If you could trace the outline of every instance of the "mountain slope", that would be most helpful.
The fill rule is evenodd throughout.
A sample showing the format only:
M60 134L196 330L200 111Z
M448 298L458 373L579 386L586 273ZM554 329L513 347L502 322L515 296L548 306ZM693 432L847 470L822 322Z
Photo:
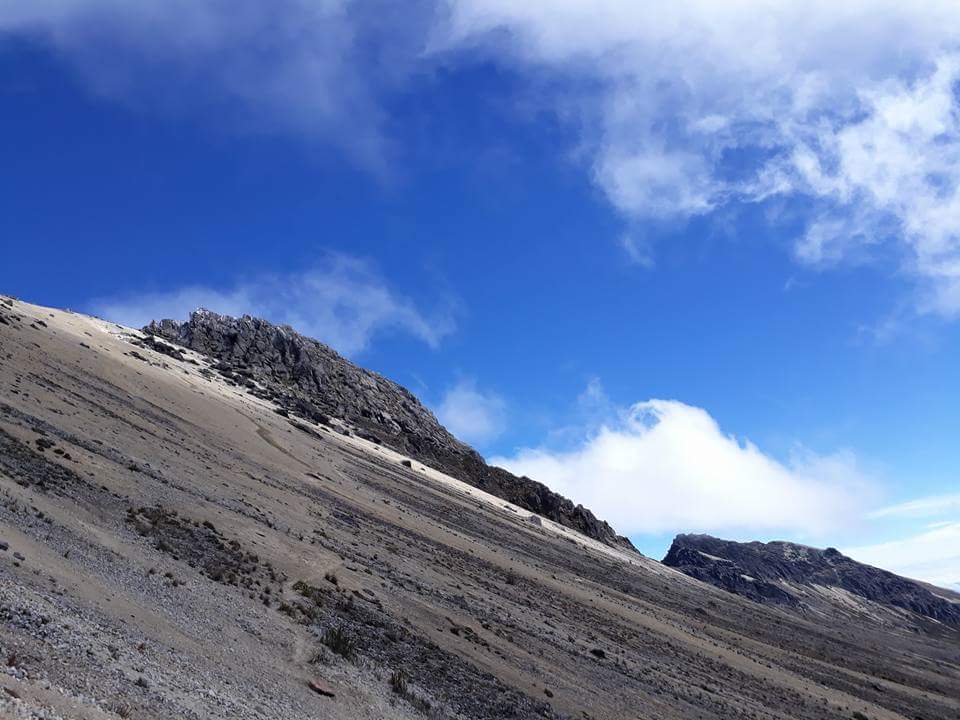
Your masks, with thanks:
M251 386L252 391L277 403L291 413L310 420L325 422L331 417L342 419L354 426L362 437L376 440L488 492L608 544L632 548L627 538L618 536L606 522L597 519L593 513L526 477L517 477L503 469L487 465L475 450L453 437L410 391L375 373L356 366L325 345L285 327L247 316L238 319L199 309L185 322L166 320L151 323L144 332L220 360L215 369L226 377Z
M375 442L276 413L278 405L214 371L206 358L190 350L154 349L144 334L84 316L10 300L0 303L0 659L0 717L140 718L381 719L617 718L700 719L954 718L960 713L957 630L905 612L899 625L855 614L808 617L727 593L623 548L607 545L527 511Z
M782 541L741 543L723 540L706 535L677 535L663 562L690 576L759 602L779 604L798 608L810 603L811 589L835 588L880 605L905 610L930 619L960 627L960 604L946 599L948 590L936 595L924 584L855 561L832 548L823 550ZM822 600L823 592L812 596Z

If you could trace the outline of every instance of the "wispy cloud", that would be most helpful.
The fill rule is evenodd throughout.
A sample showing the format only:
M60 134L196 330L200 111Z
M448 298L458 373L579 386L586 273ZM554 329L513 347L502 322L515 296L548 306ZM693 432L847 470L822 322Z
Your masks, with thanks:
M455 304L451 302L431 313L424 313L408 298L393 291L370 264L360 259L339 254L330 254L306 272L283 275L266 275L240 280L226 288L187 286L160 293L96 299L89 303L90 310L103 317L128 326L140 327L152 320L165 318L184 319L191 311L200 307L235 316L248 314L290 325L303 334L314 337L349 355L364 351L377 334L395 332L409 334L434 347L455 328Z
M797 141L789 164L798 177L797 190L822 200L821 208L797 246L798 257L809 263L836 262L870 245L898 236L909 251L907 269L926 280L919 310L953 316L960 314L960 106L955 88L960 79L960 54L938 56L927 72L910 81L891 80L859 91L860 119L807 133L808 137Z
M502 433L505 428L505 404L502 398L494 393L479 390L474 380L464 379L447 390L437 410L438 419L458 438L470 443L481 444L492 440Z
M563 115L579 125L595 182L634 228L667 218L678 221L736 203L755 203L780 198L801 198L809 205L806 226L795 246L797 260L816 267L866 258L874 246L893 243L903 252L903 269L919 280L918 311L960 315L960 119L956 84L960 76L960 59L955 52L960 20L953 1L912 4L896 2L769 2L690 0L655 6L640 2L512 2L508 0L450 0L451 15L432 45L437 52L453 52L465 46L487 49L493 59L537 79L548 77L552 91L543 93ZM631 257L647 265L653 258L640 233L628 232L624 245Z
M882 508L871 512L869 517L876 519L883 518L919 518L939 516L951 512L960 514L960 494L948 494L917 499Z
M846 548L844 552L856 560L887 569L904 576L922 580L960 592L960 522L945 522L924 531L894 540L872 545Z
M136 0L38 0L25 3L0 3L0 30L30 35L61 53L96 94L155 112L216 117L219 130L235 131L289 132L308 140L334 145L365 168L384 172L384 156L391 149L382 97L400 83L417 60L427 18L414 4L392 7L386 3L358 3L351 0Z
M885 541L848 548L847 553L856 559L891 570L896 573L960 591L960 494L948 493L923 497L880 508L869 513L868 518L880 527L887 528Z
M822 456L800 451L787 463L779 462L751 443L726 434L705 410L676 401L651 400L635 404L593 431L588 430L572 448L559 451L541 447L520 449L513 456L492 458L491 462L538 480L588 506L623 532L631 534L688 531L749 533L779 531L813 537L848 526L861 511L872 490L850 453ZM599 397L596 384L588 391L588 397Z

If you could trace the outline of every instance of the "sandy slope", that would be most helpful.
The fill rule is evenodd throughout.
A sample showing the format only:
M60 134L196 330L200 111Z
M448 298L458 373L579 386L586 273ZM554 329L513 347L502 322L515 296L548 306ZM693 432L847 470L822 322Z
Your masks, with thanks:
M0 656L8 666L0 681L0 716L18 717L45 706L63 717L147 717L380 718L411 717L778 718L865 717L960 718L960 642L955 631L839 597L837 614L804 618L743 601L647 560L606 547L436 472L378 445L321 426L294 425L265 402L205 371L205 360L188 352L186 362L131 344L140 333L80 315L17 303L0 307L0 509L0 611ZM350 660L331 652L321 638L332 627L356 645ZM394 693L389 678L399 670L407 681L406 695ZM309 689L318 679L334 698Z

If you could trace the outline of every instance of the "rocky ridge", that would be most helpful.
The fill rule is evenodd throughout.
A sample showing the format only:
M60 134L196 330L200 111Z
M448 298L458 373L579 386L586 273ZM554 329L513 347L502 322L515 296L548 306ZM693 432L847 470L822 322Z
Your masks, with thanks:
M662 562L690 576L760 603L783 605L798 608L804 605L804 598L795 590L796 586L839 588L869 601L906 610L946 624L960 626L960 605L937 595L920 583L874 567L857 562L833 548L819 549L783 541L743 543L719 539L708 535L680 534L675 539Z
M349 424L359 436L386 445L476 487L607 544L633 549L629 541L590 511L529 478L518 477L501 468L488 465L474 449L455 438L409 390L380 375L351 363L325 344L301 335L288 326L279 326L255 317L233 318L201 309L194 312L185 323L168 319L152 322L143 329L145 333L216 359L215 369L222 375L246 387L254 394L277 403L284 412L327 425L333 417ZM153 339L152 347L168 353L179 351Z

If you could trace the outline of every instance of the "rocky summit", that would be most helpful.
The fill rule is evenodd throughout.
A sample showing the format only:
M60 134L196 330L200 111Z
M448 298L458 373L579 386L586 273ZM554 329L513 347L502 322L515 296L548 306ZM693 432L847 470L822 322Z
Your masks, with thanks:
M798 609L813 607L831 595L823 589L834 589L883 607L901 609L925 618L960 627L960 598L946 590L932 589L924 584L853 560L833 548L819 549L784 541L743 543L719 539L708 535L680 534L674 540L662 563L697 579L758 602L783 605Z
M501 468L488 465L476 450L455 438L409 390L382 376L353 364L324 343L304 336L290 328L249 316L235 318L200 309L192 313L185 323L167 319L153 322L142 330L150 336L160 338L218 360L214 370L229 380L245 385L254 393L272 401L291 414L310 421L328 424L332 418L348 422L361 437L382 443L483 490L607 544L633 549L628 539L617 535L608 523L597 519L592 512L529 478L518 477Z

